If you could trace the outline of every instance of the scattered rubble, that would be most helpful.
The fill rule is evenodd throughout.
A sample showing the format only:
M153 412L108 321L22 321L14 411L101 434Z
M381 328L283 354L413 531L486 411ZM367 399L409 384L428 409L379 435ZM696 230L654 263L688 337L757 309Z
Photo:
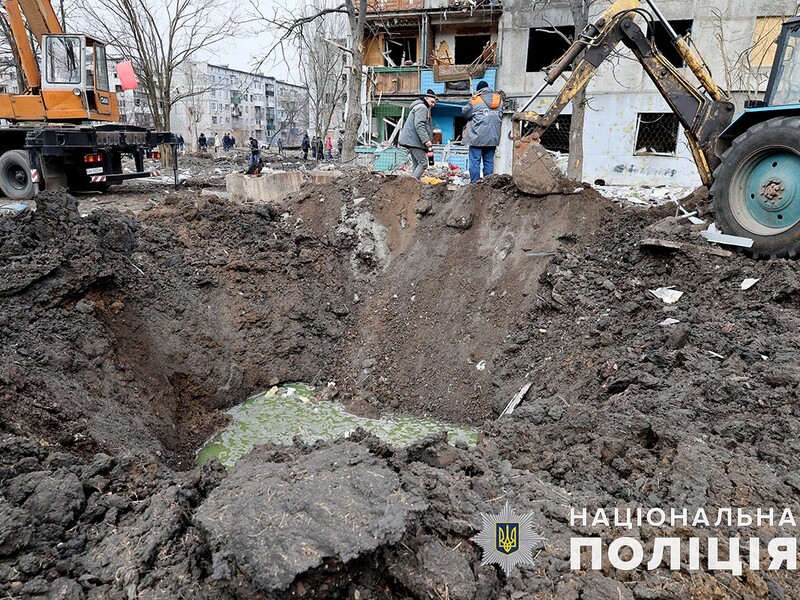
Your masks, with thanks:
M754 261L739 253L714 255L694 224L670 202L646 209L611 203L594 191L535 199L517 194L508 177L494 176L473 186L424 185L405 176L364 176L347 172L332 183L305 183L281 202L243 204L187 186L157 194L146 186L127 213L52 192L38 196L35 210L0 217L0 515L0 593L22 598L431 598L800 598L800 580L792 570L748 570L740 577L704 570L672 572L666 562L651 570L571 570L569 563L571 537L636 535L651 553L655 537L798 537L797 527L648 526L631 531L569 523L570 510L641 506L647 508L794 507L797 499L800 416L799 266L788 260ZM215 462L193 469L193 450L226 419L222 410L277 383L296 380L335 384L348 408L370 416L389 409L481 426L477 449L449 446L441 434L399 451L362 432L335 442L262 447L228 474ZM481 513L497 511L507 499L517 512L532 512L534 529L546 539L533 562L506 576L495 565L482 566L480 551L470 540L481 526ZM706 217L702 192L678 200L687 212ZM669 305L648 291L670 287L684 295ZM653 248L646 239L673 241L678 248ZM137 191L97 197L124 202Z

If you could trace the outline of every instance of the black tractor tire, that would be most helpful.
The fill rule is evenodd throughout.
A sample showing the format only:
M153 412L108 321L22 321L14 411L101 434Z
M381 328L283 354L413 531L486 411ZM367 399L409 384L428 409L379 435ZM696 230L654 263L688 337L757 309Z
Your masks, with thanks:
M714 172L714 182L710 190L718 227L723 233L753 239L753 246L745 250L755 258L793 258L800 255L800 117L778 117L755 125L737 137L721 157L721 163Z
M33 185L31 177L31 171L28 156L26 152L18 150L9 150L0 156L0 189L6 197L12 200L30 200L33 196Z

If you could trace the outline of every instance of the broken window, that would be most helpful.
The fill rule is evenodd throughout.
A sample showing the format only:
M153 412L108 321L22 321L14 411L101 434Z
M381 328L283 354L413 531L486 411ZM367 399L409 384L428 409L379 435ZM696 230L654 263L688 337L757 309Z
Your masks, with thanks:
M561 26L545 28L530 28L529 33L526 72L538 72L548 67L564 54L570 46L575 30L573 26Z
M751 47L749 57L749 62L752 67L771 67L774 60L777 46L775 42L781 30L782 23L789 17L773 16L766 16L764 17L756 17L756 23Z
M660 21L653 21L648 26L648 36L653 38L656 46L670 63L679 68L685 65L683 58L672 43L670 36L665 27ZM690 19L686 20L669 20L669 24L679 36L683 37L691 33L693 24L693 20ZM652 25L652 30L649 29Z
M455 47L454 54L455 64L460 65L467 65L471 64L480 58L487 44L491 44L491 36L487 34L483 35L455 36Z
M385 38L384 58L386 66L402 66L405 62L414 63L417 59L417 39L411 37L407 38Z
M638 118L635 154L675 154L677 149L678 129L679 122L676 115L672 113L639 113Z
M387 116L383 118L384 130L384 140L389 140L397 127L399 122L400 118L399 116ZM397 139L394 140L394 145L397 145Z
M569 147L571 124L571 115L563 114L558 116L551 126L547 129L541 137L541 145L548 150L569 154Z

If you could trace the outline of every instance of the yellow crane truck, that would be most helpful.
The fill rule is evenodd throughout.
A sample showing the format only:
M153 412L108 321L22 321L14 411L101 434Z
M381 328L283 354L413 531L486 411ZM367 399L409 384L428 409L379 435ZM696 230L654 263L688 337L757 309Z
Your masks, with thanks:
M0 93L0 118L9 124L0 128L0 191L11 200L30 199L37 189L67 188L71 191L100 191L123 180L158 175L158 171L145 168L145 158L161 158L158 147L168 147L173 156L174 173L177 178L176 137L172 134L120 123L120 114L115 90L110 87L105 44L89 35L64 33L49 0L5 0L5 6L17 55L26 87L21 93ZM124 155L132 155L135 166L133 171L123 172L122 161ZM28 37L28 30L41 50L38 61Z

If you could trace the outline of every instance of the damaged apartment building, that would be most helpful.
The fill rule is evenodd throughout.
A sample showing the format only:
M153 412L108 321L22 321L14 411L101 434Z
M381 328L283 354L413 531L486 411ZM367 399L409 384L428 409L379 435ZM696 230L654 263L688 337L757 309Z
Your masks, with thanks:
M395 129L412 101L430 87L441 97L432 114L438 143L436 158L466 168L467 150L461 143L464 124L460 109L469 99L472 87L481 79L505 93L507 116L496 162L497 172L511 172L510 113L522 106L545 83L542 71L564 52L575 35L572 3L587 2L590 23L612 3L602 0L377 0L372 6L365 40L369 131L371 142L390 147ZM600 68L587 87L588 103L584 126L583 180L591 182L624 185L699 185L699 177L679 123L636 59L622 46ZM739 111L747 99L759 99L765 88L781 23L796 13L797 2L787 0L744 2L733 0L712 0L707 3L685 0L655 0L677 33L688 36L720 86L730 91ZM692 76L669 41L664 26L641 17L636 20L665 56L691 80ZM572 108L570 104L542 140L547 149L568 154ZM376 154L375 165L379 168L392 168L402 161L401 151L390 148ZM529 108L543 113L563 83L563 79L548 88Z

